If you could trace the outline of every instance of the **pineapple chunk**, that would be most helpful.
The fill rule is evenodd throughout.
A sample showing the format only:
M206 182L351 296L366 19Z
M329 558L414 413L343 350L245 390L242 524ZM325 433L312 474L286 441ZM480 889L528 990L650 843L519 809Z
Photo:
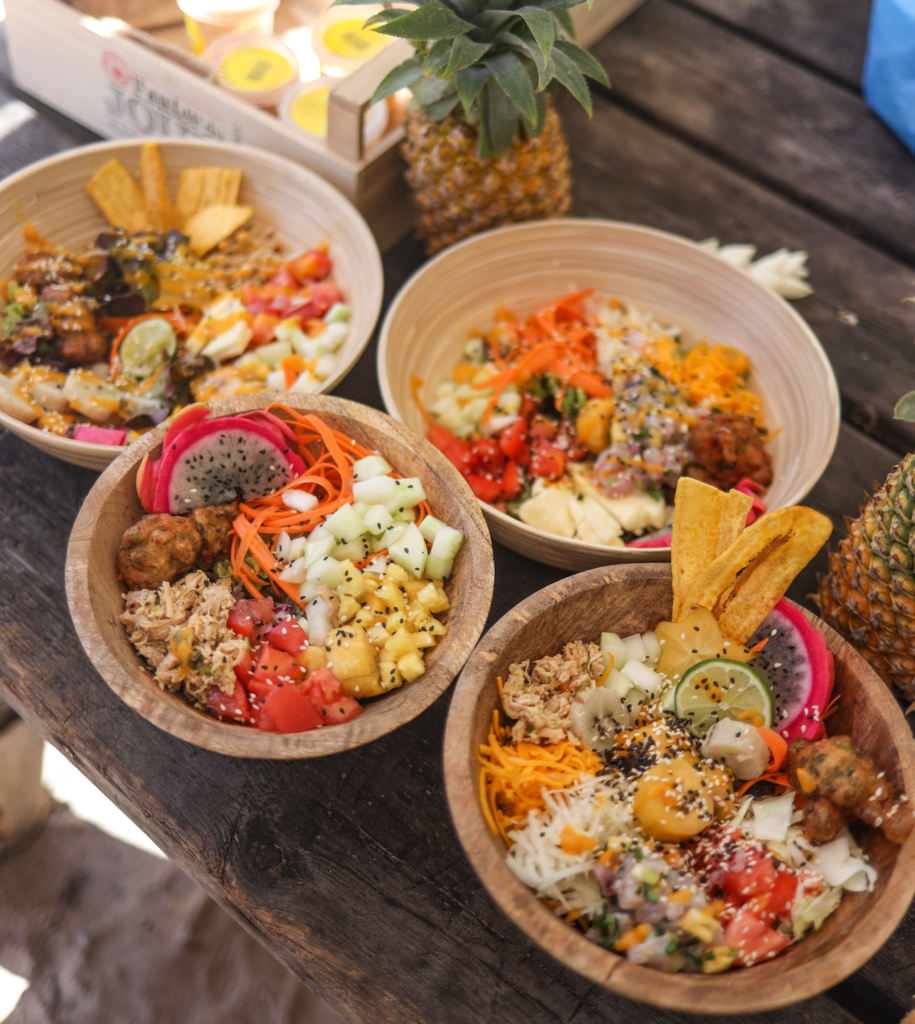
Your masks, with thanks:
M428 584L426 580L421 579L409 578L403 585L404 590L411 601L415 599L418 595Z
M376 622L371 628L367 630L367 635L371 643L377 647L381 647L387 642L389 635L387 630L382 622Z
M299 662L306 670L309 673L325 668L327 663L327 653L324 647L319 645L308 645L299 656Z
M351 625L336 630L329 635L325 649L327 653L327 666L339 680L344 693L349 696L362 699L379 695L384 691L380 681L376 653L366 632L358 626Z
M362 572L362 581L367 594L374 594L381 584L381 579L379 575L366 570Z
M384 626L388 633L392 635L407 623L406 610L399 612L395 612L388 616L384 621Z
M338 623L343 624L355 619L358 614L362 611L362 606L358 600L354 597L347 594L340 599L340 606L337 615Z
M415 595L416 599L430 612L434 614L442 612L449 608L449 600L443 588L439 585L430 582L425 586Z
M411 682L420 676L425 672L425 666L422 657L419 653L414 651L412 654L408 654L400 658L397 662L397 669L407 683Z
M384 692L400 687L403 682L403 678L396 661L381 661L379 664L380 680L380 684Z
M360 602L365 596L367 588L361 572L349 559L340 562L340 569L343 575L342 595L348 595Z
M367 605L363 605L353 619L353 622L366 630L370 629L377 621L374 613Z
M405 629L401 628L391 635L384 645L384 650L393 654L399 659L409 654L415 654L417 650L417 646L413 635Z
M375 599L380 599L383 603L383 607L381 611L384 615L388 615L405 612L407 601L403 592L398 585L387 583L380 587L374 596Z
M386 570L383 582L392 583L398 586L406 583L411 578L407 572L401 567L395 563L389 563Z

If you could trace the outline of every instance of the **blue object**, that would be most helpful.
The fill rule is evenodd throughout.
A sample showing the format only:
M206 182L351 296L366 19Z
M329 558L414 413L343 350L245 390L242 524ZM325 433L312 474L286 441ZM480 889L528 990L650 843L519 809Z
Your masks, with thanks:
M865 100L874 112L894 130L911 150L915 153L915 0L873 0L866 57L862 82Z

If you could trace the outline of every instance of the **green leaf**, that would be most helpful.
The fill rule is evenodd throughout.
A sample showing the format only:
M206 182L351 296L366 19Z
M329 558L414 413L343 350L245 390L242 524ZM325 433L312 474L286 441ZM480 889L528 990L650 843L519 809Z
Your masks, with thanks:
M900 420L915 422L915 391L907 393L897 403L894 410L894 418Z
M411 40L427 40L448 38L474 30L475 26L456 15L437 0L431 0L418 9L396 18L377 28L380 33Z
M588 51L574 44L560 40L555 43L557 49L569 58L582 74L595 80L608 87L610 83L604 67Z
M429 78L422 76L411 85L412 93L424 110L450 94L455 90L455 83L451 80L435 78Z
M423 73L430 77L443 77L442 74L447 66L452 50L452 39L442 39L436 41L426 54L423 63Z
M442 4L450 9L458 16L472 21L479 13L479 8L475 0L439 0ZM429 0L424 0L424 2L429 2Z
M485 54L489 51L490 47L489 43L475 41L464 35L455 38L452 46L450 59L444 73L446 77L451 77L457 72L474 64Z
M509 149L516 136L520 117L518 108L491 76L483 87L481 99L480 144L480 159L501 156Z
M572 59L556 46L553 52L553 60L555 67L555 77L561 84L567 88L583 107L590 117L592 113L591 100L587 84L584 77Z
M536 123L531 123L525 118L523 121L526 134L529 140L535 138L542 134L545 127L547 114L547 106L545 93L541 91L535 94L534 98L537 109L537 119Z
M485 65L489 67L495 79L512 104L532 123L536 123L537 112L532 85L521 59L515 53L507 52L486 58Z
M560 30L569 41L574 41L576 37L575 27L568 10L552 11L552 15L560 27Z
M377 88L372 98L372 103L376 103L393 95L402 89L410 86L423 76L422 64L416 57L408 59L390 71L384 78Z
M544 63L548 60L556 37L555 23L550 13L533 6L525 6L515 10L515 14L522 18L531 33L541 52Z
M567 11L579 5L583 0L527 0L526 6L533 7L545 11L554 12Z
M501 43L516 51L522 51L530 60L536 68L538 79L536 86L538 90L545 88L549 80L546 73L548 63L527 27L523 24L518 26L517 32L513 33L509 32L504 34L500 38Z
M466 114L470 114L473 104L490 75L489 69L482 65L477 64L458 71L455 75L454 81L462 104Z
M377 0L334 0L329 7L376 5ZM430 0L398 0L398 2L409 3L420 5L430 2Z
M451 113L460 101L456 90L454 93L425 108L424 109L424 114L430 121L437 122L443 120L447 115Z
M377 26L386 24L403 16L403 10L383 10L369 17L365 22L363 28L367 29L376 28Z

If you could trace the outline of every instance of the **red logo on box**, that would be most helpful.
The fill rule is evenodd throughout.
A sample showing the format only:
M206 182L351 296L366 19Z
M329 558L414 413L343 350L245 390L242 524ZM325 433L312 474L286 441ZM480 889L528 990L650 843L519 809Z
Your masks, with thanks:
M118 86L123 88L130 84L132 76L129 66L124 59L117 54L106 50L102 55L101 61L103 69L111 82Z

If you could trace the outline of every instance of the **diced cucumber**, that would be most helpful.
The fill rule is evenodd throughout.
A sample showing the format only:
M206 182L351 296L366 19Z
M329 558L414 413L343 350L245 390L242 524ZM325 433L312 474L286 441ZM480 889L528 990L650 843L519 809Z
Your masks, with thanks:
M469 362L475 365L482 365L485 361L485 343L483 338L479 336L473 336L468 339L463 348L463 357Z
M333 591L343 583L343 576L339 561L329 556L325 556L312 564L308 569L306 580L326 586Z
M258 347L256 353L260 361L264 362L273 369L277 368L283 359L293 354L293 348L291 343L287 340L279 340Z
M391 465L381 455L371 455L356 461L353 466L354 478L355 481L362 481L370 479L374 477L387 475L391 473L392 469Z
M370 533L377 536L381 534L393 521L391 514L385 506L381 504L376 504L368 507L363 517L366 526Z
M615 690L620 697L623 699L632 687L632 681L617 669L613 667L603 685L610 687Z
M398 511L402 512L421 503L426 497L422 483L419 478L406 478L395 481L395 493L385 504L392 514Z
M279 341L288 343L297 350L298 344L309 340L307 335L302 331L297 321L293 320L282 320L274 327L274 337Z
M610 654L613 659L614 668L618 670L625 663L629 656L627 648L618 634L610 632L603 632L601 635L600 648L602 652Z
M344 544L339 544L331 551L331 556L340 561L348 560L352 562L361 561L370 555L368 534L363 537Z
M365 522L354 510L352 505L347 504L342 506L325 519L323 526L341 543L346 543L364 535L367 531Z
M646 649L647 655L647 663L653 666L657 664L661 656L661 648L654 630L650 630L642 634L642 639Z
M286 560L290 562L305 555L306 546L308 542L308 537L303 536L291 539Z
M314 369L314 374L319 378L323 379L329 377L335 372L337 365L336 355L329 353L319 357Z
M391 561L399 565L416 578L421 578L426 564L428 554L425 540L415 524L411 523L405 527L400 538L394 543L389 545L389 554Z
M634 685L642 689L653 699L659 696L664 686L664 678L652 668L643 662L635 659L631 659L622 666L620 671L632 681Z
M286 385L286 373L281 369L277 369L269 372L265 379L265 383L268 390L273 391L283 391L287 390Z
M323 350L318 339L312 339L300 331L291 340L292 345L297 355L307 362L315 360L323 354Z
M326 352L333 353L337 351L345 341L349 333L349 327L344 321L337 321L329 323L325 322L327 326L318 339Z
M314 510L319 505L319 500L316 495L310 493L303 490L295 489L288 489L282 492L282 496L283 504L288 508L306 514Z
M278 561L288 562L290 559L289 555L292 542L288 533L284 530L277 536L274 548L274 554Z
M376 554L387 549L400 538L406 528L407 523L391 523L380 536L369 538L369 546L371 554Z
M444 579L450 575L453 567L453 561L461 546L463 539L463 534L459 531L444 525L436 534L426 564L426 575L432 579Z
M300 557L292 562L282 570L279 577L282 581L297 584L301 584L307 579L308 565L308 560L304 557Z
M316 596L319 589L319 584L306 580L299 588L299 595L300 599L307 602L311 600ZM302 627L308 630L306 619L306 626ZM311 639L309 634L309 641Z
M324 318L324 322L328 324L339 322L346 323L351 317L351 308L347 305L343 303L335 303L329 310Z
M633 715L648 702L648 694L638 687L632 686L623 698L623 702L626 707Z
M644 641L639 633L623 638L622 642L625 644L629 659L645 663L648 656Z
M321 382L310 370L304 370L288 390L292 392L311 394L309 393L315 393L321 388Z
M382 574L386 571L388 564L388 558L382 554L372 559L365 571Z
M364 481L360 481L353 484L353 496L355 500L363 501L371 505L378 504L388 505L397 492L397 482L391 476L379 476Z
M520 393L513 385L509 385L501 394L494 410L495 412L508 416L516 416L519 414L522 402L522 397Z
M334 537L326 531L316 539L308 539L303 556L305 563L309 567L317 561L329 555L336 546L336 541ZM312 538L317 531L313 531L311 537Z
M520 417L516 415L500 415L491 417L481 428L483 435L489 437L494 437L518 421Z
M332 611L329 604L324 598L316 596L311 599L306 607L305 614L308 624L309 643L313 645L323 644L333 627L332 622Z
M446 524L432 515L428 515L419 526L420 531L423 537L429 542L433 542L437 534Z
M465 419L477 424L483 416L488 406L489 398L485 397L479 397L472 400L467 404L464 410Z

